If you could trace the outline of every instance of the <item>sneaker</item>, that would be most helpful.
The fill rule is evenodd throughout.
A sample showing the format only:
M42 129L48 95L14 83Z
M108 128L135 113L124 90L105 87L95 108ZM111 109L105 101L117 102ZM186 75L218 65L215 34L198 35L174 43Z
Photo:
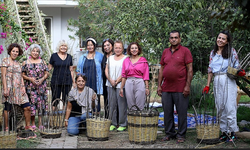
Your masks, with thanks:
M116 130L119 131L125 131L126 129L126 127L120 127Z
M112 131L116 129L116 126L112 125L110 127L110 131Z
M237 138L235 134L235 132L231 132L231 134L229 138L228 136L227 142L235 142Z
M220 141L223 142L227 141L228 137L228 134L225 132L223 132L221 136L219 138Z

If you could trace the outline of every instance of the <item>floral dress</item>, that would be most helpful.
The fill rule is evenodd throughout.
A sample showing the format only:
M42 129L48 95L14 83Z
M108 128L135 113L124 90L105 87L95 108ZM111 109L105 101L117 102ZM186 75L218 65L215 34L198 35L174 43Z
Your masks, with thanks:
M8 56L6 59L5 57L2 61L1 67L7 67L6 74L6 80L8 91L10 92L8 98L4 97L4 91L2 87L2 103L5 103L6 101L11 104L15 104L20 105L29 102L27 94L22 95L21 89L22 87L22 81L21 68L21 64L17 61L15 60L12 65L12 63L10 63ZM3 85L3 80L2 83Z
M30 80L24 80L25 82L26 92L28 95L31 106L31 116L35 116L36 114L36 110L38 110L38 115L42 115L42 111L43 112L48 109L48 102L47 104L48 97L46 88L47 86L46 80L44 80L42 84L38 85L38 86L33 84ZM48 71L48 67L44 62L42 59L40 63L27 63L27 60L24 66L23 64L22 71L29 77L35 77L37 80L41 78L45 75L45 71Z

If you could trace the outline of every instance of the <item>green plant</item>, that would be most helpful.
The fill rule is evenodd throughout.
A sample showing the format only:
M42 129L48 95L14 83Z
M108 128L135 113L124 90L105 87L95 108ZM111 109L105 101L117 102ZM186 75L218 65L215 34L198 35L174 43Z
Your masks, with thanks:
M237 110L237 122L240 122L242 120L250 121L250 117L249 119L250 113L250 108L246 106L239 106Z

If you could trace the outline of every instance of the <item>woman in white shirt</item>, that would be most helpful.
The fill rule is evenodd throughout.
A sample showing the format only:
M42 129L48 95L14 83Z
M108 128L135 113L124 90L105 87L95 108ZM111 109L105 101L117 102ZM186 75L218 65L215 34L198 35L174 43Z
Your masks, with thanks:
M106 87L107 85L108 95L109 116L110 117L108 118L112 120L111 124L110 129L111 132L117 128L117 131L125 131L127 126L127 102L125 97L121 97L119 94L120 89L121 85L122 76L121 75L123 61L127 57L123 54L124 48L122 41L116 41L114 44L114 52L115 54L109 57L107 61L107 64L105 70L105 74L107 78ZM119 114L118 121L117 123L117 106L118 107ZM119 128L116 127L119 126Z

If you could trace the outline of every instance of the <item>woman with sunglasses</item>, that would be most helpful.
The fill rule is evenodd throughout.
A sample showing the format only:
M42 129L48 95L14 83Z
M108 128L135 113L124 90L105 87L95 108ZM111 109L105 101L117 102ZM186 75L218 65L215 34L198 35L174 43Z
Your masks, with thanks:
M103 80L101 63L103 58L103 54L97 51L96 52L97 43L95 39L90 37L86 39L86 45L87 52L80 57L78 62L76 72L79 73L85 73L85 75L87 78L86 86L87 86L94 90L97 94L98 100L97 111L96 113L96 109L94 109L94 113L97 115L99 115L100 109L100 95L104 94L103 93Z
M102 52L104 53L104 57L103 57L101 65L102 65L102 69L103 81L103 90L104 104L105 118L109 117L108 116L108 110L107 112L108 103L108 95L106 83L107 77L106 79L105 71L107 59L113 54L114 41L112 39L106 38L108 39L104 39L102 45Z

